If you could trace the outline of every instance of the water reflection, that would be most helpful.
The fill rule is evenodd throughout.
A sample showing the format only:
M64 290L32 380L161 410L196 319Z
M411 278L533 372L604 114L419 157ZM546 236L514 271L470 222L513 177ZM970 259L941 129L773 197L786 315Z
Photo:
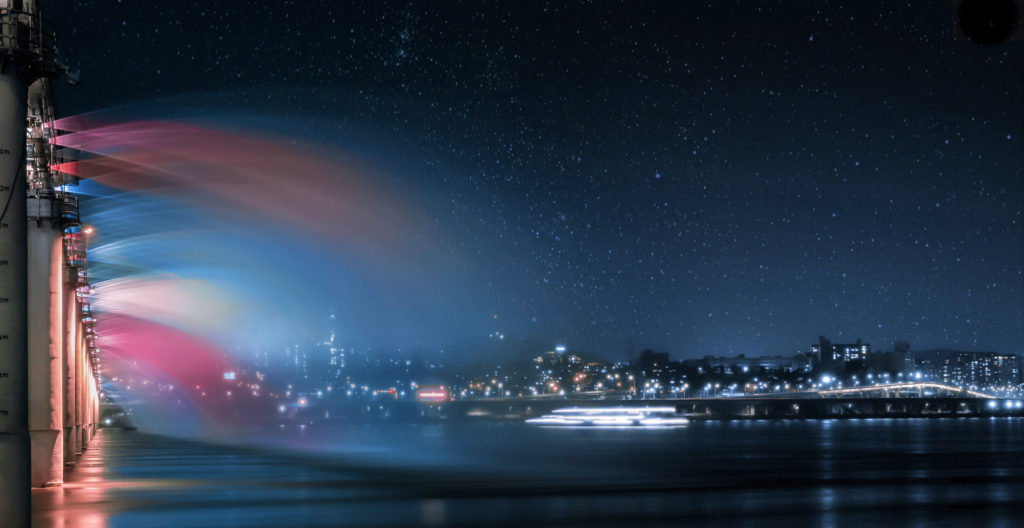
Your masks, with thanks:
M820 526L824 528L830 528L836 526L835 503L835 492L833 488L826 487L819 490L820 504L822 513Z
M62 489L40 490L34 495L35 527L153 526L356 526L547 525L584 524L590 526L661 525L719 526L723 523L758 526L921 525L968 522L984 525L1011 525L1014 511L1024 506L1024 449L1020 442L1024 420L1002 420L997 427L986 420L842 420L693 423L691 427L666 430L540 430L519 424L497 423L355 427L333 431L306 430L302 437L262 436L258 447L219 447L115 430L104 430Z

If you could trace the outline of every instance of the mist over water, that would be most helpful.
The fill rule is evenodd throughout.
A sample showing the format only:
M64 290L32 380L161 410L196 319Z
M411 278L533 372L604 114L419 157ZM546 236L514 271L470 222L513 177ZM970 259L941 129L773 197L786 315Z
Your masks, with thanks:
M187 436L230 438L235 421L250 427L276 412L278 398L288 390L273 373L248 368L255 353L282 355L285 346L327 339L326 317L333 313L343 343L389 347L432 346L453 341L466 327L467 314L487 314L466 291L474 289L477 279L459 250L439 242L437 224L426 220L432 214L392 182L400 177L376 166L371 159L338 146L310 143L237 125L245 119L151 119L110 111L58 120L55 127L65 131L55 143L80 152L78 159L60 164L60 170L81 177L81 184L67 188L82 198L83 217L96 228L89 247L90 275L95 282L91 303L98 315L96 328L110 390L141 409L135 413L147 430ZM250 415L239 410L253 405ZM229 372L238 378L224 382Z

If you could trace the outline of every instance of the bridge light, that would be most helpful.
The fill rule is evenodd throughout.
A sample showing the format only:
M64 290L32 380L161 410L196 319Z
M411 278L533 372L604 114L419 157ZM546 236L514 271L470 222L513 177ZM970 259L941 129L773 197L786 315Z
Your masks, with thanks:
M997 408L998 404L999 403L993 400L988 402L988 406L990 409L994 409Z

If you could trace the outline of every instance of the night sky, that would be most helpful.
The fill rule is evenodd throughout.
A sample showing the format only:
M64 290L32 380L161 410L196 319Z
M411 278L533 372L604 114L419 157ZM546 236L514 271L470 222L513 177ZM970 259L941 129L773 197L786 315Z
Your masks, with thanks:
M824 335L839 343L861 338L881 351L904 339L915 349L938 347L1024 353L1024 95L1024 42L985 47L955 38L949 3L865 2L766 3L614 2L388 3L382 2L78 1L43 7L60 32L63 59L81 72L82 84L57 88L58 114L66 116L130 105L160 117L183 118L223 115L305 142L343 142L386 169L388 187L416 206L437 251L460 266L441 286L455 300L439 300L442 323L360 334L362 342L387 347L447 347L501 333L511 340L561 344L609 358L624 358L629 345L666 351L674 356L792 354ZM323 305L372 305L376 298L337 295Z

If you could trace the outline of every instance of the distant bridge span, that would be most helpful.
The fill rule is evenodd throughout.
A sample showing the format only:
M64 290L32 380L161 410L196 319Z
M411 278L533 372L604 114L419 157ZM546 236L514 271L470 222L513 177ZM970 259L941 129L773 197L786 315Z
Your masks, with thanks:
M892 398L906 397L907 392L917 391L917 397L928 397L927 391L931 390L941 395L971 397L985 399L996 399L995 396L953 385L934 382L905 382L829 389L821 389L811 392L819 394L824 397L830 397L860 394L864 396L875 395L875 397Z
M611 406L639 407L653 405L671 405L694 419L818 418L866 417L954 417L1006 415L1024 416L1024 404L1018 400L1006 399L952 385L932 382L906 382L900 383L796 392L698 398L610 399L591 393L586 396L500 398L456 401L443 404L443 414L452 418L471 417L506 419L526 418L549 412L557 408Z

